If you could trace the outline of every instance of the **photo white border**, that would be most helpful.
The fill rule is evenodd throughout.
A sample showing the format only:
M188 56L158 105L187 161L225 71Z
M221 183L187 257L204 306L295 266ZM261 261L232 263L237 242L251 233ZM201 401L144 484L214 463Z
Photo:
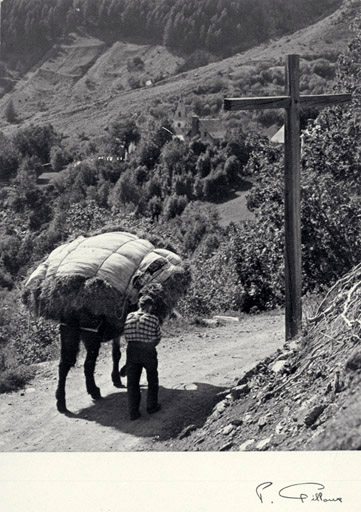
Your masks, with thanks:
M361 492L361 461L359 452L335 452L261 452L229 453L209 452L199 453L189 452L81 453L72 454L44 453L0 454L0 508L6 512L164 512L218 512L222 510L241 512L255 512L260 511L289 512L293 510L343 510L349 512L360 512ZM308 498L303 502L299 499L283 499L277 493L285 486L309 482L322 484L325 488L322 496L330 498L342 498L342 501L314 502L308 487ZM256 491L257 486L265 482L273 484L263 491L262 500Z

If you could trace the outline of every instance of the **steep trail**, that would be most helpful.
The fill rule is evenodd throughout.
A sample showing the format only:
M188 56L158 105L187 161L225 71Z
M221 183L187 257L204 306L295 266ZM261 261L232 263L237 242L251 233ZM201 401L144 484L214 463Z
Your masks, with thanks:
M0 452L69 452L148 451L156 441L158 451L162 451L162 442L168 442L177 437L189 425L202 426L216 403L221 399L219 393L233 385L244 372L282 346L284 342L284 315L263 315L243 317L239 322L230 322L219 327L196 327L191 331L171 337L164 337L158 350L159 358L160 390L159 397L163 410L150 417L145 411L145 386L141 407L142 417L135 422L129 420L127 411L126 390L113 388L110 377L111 367L111 345L106 343L102 348L96 370L96 380L102 392L103 399L94 403L86 393L82 366L85 354L81 352L76 367L70 371L67 383L67 404L70 414L62 415L57 412L54 399L57 377L57 361L37 364L37 375L26 389L11 393L0 395L1 418L0 423ZM143 374L141 383L145 385L146 381Z

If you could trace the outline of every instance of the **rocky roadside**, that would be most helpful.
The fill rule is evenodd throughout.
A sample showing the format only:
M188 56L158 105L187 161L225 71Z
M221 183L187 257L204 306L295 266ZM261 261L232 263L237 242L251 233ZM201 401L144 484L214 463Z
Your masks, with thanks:
M311 341L306 337L286 344L269 357L265 359L243 375L234 386L221 393L218 402L203 426L199 429L190 423L175 439L168 442L162 450L177 451L229 451L316 450L356 450L361 448L361 404L359 399L361 383L361 351L349 345L342 350L335 350L331 343ZM154 444L153 449L160 449Z

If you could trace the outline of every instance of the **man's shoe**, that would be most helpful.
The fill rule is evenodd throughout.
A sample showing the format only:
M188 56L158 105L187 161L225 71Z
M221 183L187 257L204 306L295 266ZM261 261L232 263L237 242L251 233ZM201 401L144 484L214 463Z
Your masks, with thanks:
M139 411L138 412L131 415L130 418L131 421L137 420L141 415Z
M161 408L161 404L158 403L157 405L151 408L147 408L147 410L148 414L152 414L159 411Z

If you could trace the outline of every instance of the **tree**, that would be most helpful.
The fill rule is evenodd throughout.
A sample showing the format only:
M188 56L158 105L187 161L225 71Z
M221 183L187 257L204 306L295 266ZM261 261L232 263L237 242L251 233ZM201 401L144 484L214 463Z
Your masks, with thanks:
M175 194L170 195L165 203L164 212L165 217L169 220L181 214L184 210L187 204L187 198L184 196L179 196Z
M204 178L210 174L211 170L211 161L210 154L207 150L207 152L200 155L197 161L196 168L200 178Z
M127 119L125 120L120 120L113 123L110 128L110 145L112 154L117 156L124 157L129 150L130 143L138 144L140 137L140 133L138 127L133 119Z
M226 174L224 169L217 168L213 170L203 181L203 194L206 199L215 200L219 200L223 198L229 191L228 178Z
M171 141L172 137L169 123L167 121L163 121L159 124L154 124L149 127L149 134L145 136L142 140L140 151L140 158L141 164L145 165L149 169L153 168L157 162L162 152L162 148L166 145L166 143Z
M235 155L228 157L225 163L224 171L227 177L229 183L231 187L232 186L236 185L240 176L241 167L239 161Z
M0 180L8 180L16 175L20 160L20 156L14 147L8 140L4 142L0 142Z
M59 137L51 124L49 124L42 126L31 125L25 128L20 129L13 137L13 144L23 157L28 156L28 157L37 156L43 164L45 163L49 163L50 157L50 153L52 146L58 143Z
M159 217L162 212L162 202L159 196L152 196L150 200L148 204L148 205L152 218L153 221L158 221Z
M141 200L141 190L137 185L134 179L134 174L128 170L120 177L114 188L112 192L110 201L114 207L123 206L129 204L138 205Z
M53 171L58 172L62 170L66 165L70 163L71 159L71 155L69 153L65 148L57 146L55 146L51 148L50 155L50 163L53 170Z

